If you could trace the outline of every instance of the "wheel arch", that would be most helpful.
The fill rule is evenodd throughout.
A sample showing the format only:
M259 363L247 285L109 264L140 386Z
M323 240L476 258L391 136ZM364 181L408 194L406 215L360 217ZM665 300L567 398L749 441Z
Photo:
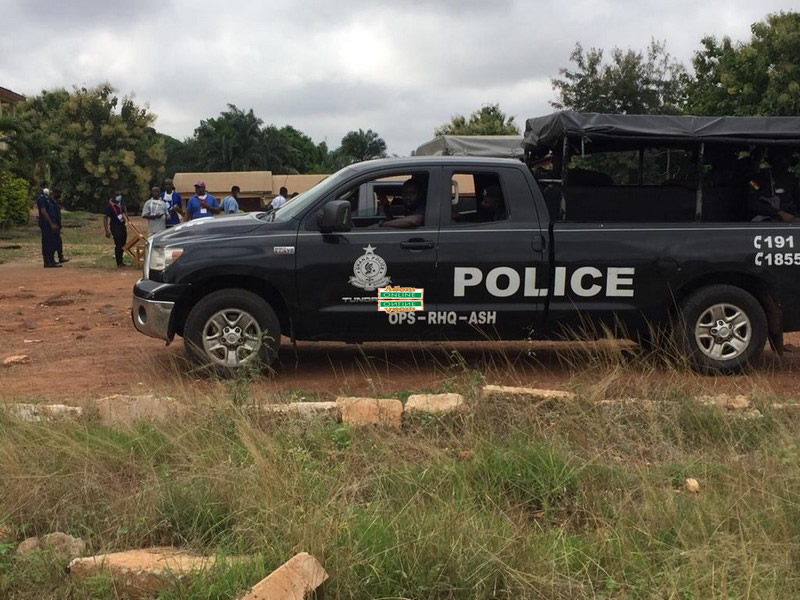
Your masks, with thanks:
M728 272L717 272L700 275L687 282L675 294L675 302L672 308L673 314L677 312L684 299L701 288L714 285L730 285L744 290L751 294L759 303L766 314L770 343L774 345L782 339L783 331L783 324L782 311L774 289L766 280L755 275L741 272L730 271Z
M282 335L289 335L293 338L293 332L291 314L284 297L272 283L256 277L238 274L228 274L226 275L216 275L193 282L187 291L176 303L172 319L171 332L183 336L184 325L191 310L200 299L213 292L225 289L242 289L252 292L268 302L277 315L280 325Z

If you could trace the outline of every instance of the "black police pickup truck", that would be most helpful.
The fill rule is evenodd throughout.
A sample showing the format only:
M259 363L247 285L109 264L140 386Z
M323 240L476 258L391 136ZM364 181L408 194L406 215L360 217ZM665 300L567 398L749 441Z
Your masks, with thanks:
M132 318L139 332L168 341L180 334L192 359L225 374L255 359L269 365L275 358L282 335L294 340L372 341L560 338L602 331L646 341L652 328L669 327L682 350L701 371L735 372L759 356L767 340L780 352L783 332L800 330L800 229L793 222L753 221L753 195L766 202L784 190L755 190L752 177L764 178L765 150L800 145L800 118L708 118L603 115L565 112L528 120L524 140L525 160L451 157L418 157L370 161L346 167L274 212L201 219L183 224L150 239L144 274L133 290ZM395 191L390 208L387 196L373 191L382 181ZM377 300L380 292L409 300L400 304Z

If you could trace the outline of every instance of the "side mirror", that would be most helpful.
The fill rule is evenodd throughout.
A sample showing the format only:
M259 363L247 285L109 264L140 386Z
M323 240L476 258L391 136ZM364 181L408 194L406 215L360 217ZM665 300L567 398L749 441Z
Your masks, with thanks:
M451 191L452 197L451 204L454 206L458 205L460 198L460 194L458 180L457 182L454 178L451 182Z
M350 231L352 227L350 202L346 200L335 200L325 204L317 216L317 223L322 233L341 232L345 232Z

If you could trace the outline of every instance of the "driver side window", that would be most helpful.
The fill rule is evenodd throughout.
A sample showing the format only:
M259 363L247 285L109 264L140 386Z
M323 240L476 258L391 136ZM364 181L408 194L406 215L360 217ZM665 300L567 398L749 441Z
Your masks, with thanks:
M344 200L350 202L353 227L357 229L373 226L387 220L401 218L425 208L424 199L427 195L427 189L428 177L426 173L402 172L396 174L384 175L361 182L336 196L335 200ZM408 189L407 182L414 180L421 189L421 194L413 199L408 193L405 198L403 191Z

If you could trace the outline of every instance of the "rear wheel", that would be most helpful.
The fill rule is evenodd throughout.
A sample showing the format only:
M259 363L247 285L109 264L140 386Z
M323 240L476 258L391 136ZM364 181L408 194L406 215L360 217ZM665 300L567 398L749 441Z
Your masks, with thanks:
M256 367L269 366L276 358L280 340L280 328L278 318L269 304L259 296L243 289L223 289L207 295L194 306L188 315L184 329L185 346L189 357L196 365L210 367L221 376L232 376L239 367Z
M701 371L729 373L739 372L762 353L767 337L767 320L763 308L752 295L738 287L726 285L716 285L699 289L688 297L682 304L681 319L677 326L677 340L682 350L686 352L692 364Z

